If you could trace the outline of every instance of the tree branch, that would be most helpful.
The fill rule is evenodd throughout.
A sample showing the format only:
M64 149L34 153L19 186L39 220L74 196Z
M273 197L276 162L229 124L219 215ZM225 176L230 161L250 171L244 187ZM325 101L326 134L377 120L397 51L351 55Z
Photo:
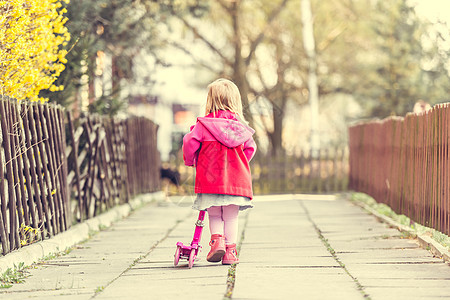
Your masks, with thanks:
M249 65L252 58L256 50L257 46L261 43L265 36L265 33L269 28L274 19L279 15L282 10L286 5L288 1L289 0L283 0L278 7L273 10L268 17L267 22L265 26L258 36L256 38L251 44L250 48L250 52L245 60L245 65Z
M216 0L220 5L223 9L224 9L229 13L231 12L231 8L222 0Z
M199 33L198 29L192 25L183 18L181 16L177 16L183 23L186 27L190 29L194 34L197 37L202 41L215 53L219 56L220 56L224 63L225 64L231 67L233 66L233 65L230 60L226 57L225 57L223 53L210 42L206 37Z
M168 44L188 55L193 59L195 63L203 67L216 74L218 74L222 71L219 71L213 68L211 65L204 62L200 60L190 51L181 45L181 44L174 41L168 41Z
M327 36L325 40L321 41L317 47L317 50L320 52L326 49L332 42L336 40L337 37L344 33L347 28L347 25L343 23L341 23L331 31Z

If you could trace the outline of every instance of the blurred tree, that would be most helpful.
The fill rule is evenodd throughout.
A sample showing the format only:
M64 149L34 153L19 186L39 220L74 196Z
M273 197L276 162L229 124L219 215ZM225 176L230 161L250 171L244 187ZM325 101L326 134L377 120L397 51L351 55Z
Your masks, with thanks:
M375 7L376 11L380 12L371 19L373 30L375 34L373 54L378 58L375 65L375 70L377 75L377 80L370 83L372 85L370 97L377 100L372 110L372 115L383 117L390 115L402 115L411 109L412 105L417 99L419 93L420 81L420 64L423 53L421 41L421 37L424 33L424 29L420 20L417 16L413 7L409 7L406 0L396 0L394 1L378 1Z
M72 43L69 47L68 65L57 82L67 87L62 91L51 94L51 100L67 106L80 99L80 87L87 84L90 104L90 111L105 114L115 114L122 108L126 101L120 98L120 83L122 79L133 80L133 58L142 51L152 52L156 48L164 46L156 29L158 24L167 21L167 16L174 13L181 15L198 15L206 9L201 0L193 1L187 1L119 0L104 1L92 0L76 0L66 5L69 20L67 26L72 36ZM103 91L101 96L96 98L94 91L94 81L96 76L99 54L107 53L111 58L111 89Z
M307 103L308 95L307 81L308 63L302 41L301 10L299 1L270 1L266 0L252 1L240 0L236 1L212 1L210 14L206 14L201 23L190 22L188 18L180 18L185 27L191 31L194 44L203 43L211 55L188 49L184 44L174 41L174 45L192 55L198 64L209 70L212 78L226 76L234 80L240 89L245 110L245 116L252 126L262 126L269 140L271 154L276 155L284 152L282 136L286 105L290 100L301 106ZM311 3L314 17L314 34L316 39L319 82L319 95L341 92L352 92L351 82L356 81L361 74L362 69L355 58L358 49L364 46L367 40L357 31L361 29L357 22L367 16L360 16L360 12L367 10L366 3L342 0L333 2L316 0ZM255 110L251 111L252 103L260 107L256 110L261 116L256 121L252 120ZM214 62L214 66L204 59Z
M315 23L314 32L316 40L316 46L318 65L317 69L319 78L319 95L325 95L339 93L353 94L360 81L361 74L365 73L365 67L366 63L371 56L371 47L369 42L373 37L368 26L365 22L374 12L369 9L370 5L370 0L349 1L345 0L330 2L316 0L312 2Z
M413 103L420 98L428 100L432 97L442 97L448 90L448 53L442 45L438 45L442 34L430 35L430 29L424 20L420 19L407 0L380 1L366 0L350 0L328 1L312 0L319 92L320 96L339 93L349 94L360 101L369 116L386 116L392 114L403 114L412 109ZM302 31L299 1L239 0L232 1L218 0L209 2L210 12L198 21L185 16L177 16L184 28L183 35L188 41L172 40L171 44L191 55L197 64L208 71L207 81L223 76L233 79L240 89L245 110L245 117L251 124L263 127L269 139L271 154L283 153L282 129L287 101L293 101L300 105L305 104L308 95L307 82L308 64L302 42ZM260 101L264 108L258 121L252 119L258 115L251 108Z
M246 75L250 83L250 96L259 107L260 120L257 125L263 128L269 140L271 155L276 156L284 153L283 140L283 125L288 101L294 101L299 105L307 104L308 96L300 92L306 89L308 65L303 47L300 23L299 4L294 1L286 3L286 8L281 11L279 17L273 21L270 27L264 30L265 36L264 40L255 53L255 57L250 64Z
M249 1L239 0L233 1L220 0L216 1L209 1L210 11L200 22L194 22L188 17L180 15L176 16L190 33L195 43L199 41L211 55L199 54L187 48L186 44L173 40L172 44L187 53L191 54L195 61L209 71L212 78L227 77L234 81L240 90L244 109L244 117L254 127L253 115L251 111L251 100L261 98L271 101L271 125L262 123L270 138L272 147L272 153L275 154L283 150L281 137L284 108L290 92L285 83L284 71L288 68L289 62L278 64L280 56L289 60L284 53L285 47L276 36L282 29L277 25L286 11L288 0L271 1L267 0ZM272 58L275 58L271 66L278 76L275 82L268 83L266 77L275 77L267 73L267 65ZM267 54L266 59L257 58L256 53L263 47L263 52ZM212 66L210 61L215 62ZM206 29L212 30L209 33Z
M443 102L450 102L450 47L449 43L450 35L450 25L444 22L440 22L437 24L427 24L426 30L427 34L423 39L424 47L424 56L421 61L421 70L420 83L421 93L420 98L432 104Z
M367 76L361 77L359 81L361 88L356 88L354 94L363 99L368 99L367 106L371 116L384 117L391 115L403 115L412 110L414 103L420 99L432 102L448 93L450 86L448 65L443 62L449 58L445 51L439 51L439 36L434 34L430 23L419 17L407 0L397 0L393 1L377 1L372 10L376 13L366 21L371 28L372 38L366 41L371 46L368 61L362 62L365 66Z
M360 0L356 1L341 0L332 2L320 1L313 1L313 10L315 17L315 32L317 51L320 96L337 93L344 93L354 96L366 110L367 116L385 117L392 114L403 115L412 109L415 102L420 98L433 103L446 98L450 87L448 56L448 45L445 41L449 31L448 25L442 24L438 26L420 18L407 0L381 1Z

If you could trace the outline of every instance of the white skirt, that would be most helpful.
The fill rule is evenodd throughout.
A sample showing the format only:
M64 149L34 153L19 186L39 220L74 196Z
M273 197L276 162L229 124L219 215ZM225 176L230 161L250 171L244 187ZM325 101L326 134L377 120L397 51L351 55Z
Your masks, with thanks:
M211 207L216 206L238 205L240 211L250 208L254 208L252 202L250 198L242 196L231 195L221 194L197 194L196 200L194 202L192 208L198 210L205 210Z

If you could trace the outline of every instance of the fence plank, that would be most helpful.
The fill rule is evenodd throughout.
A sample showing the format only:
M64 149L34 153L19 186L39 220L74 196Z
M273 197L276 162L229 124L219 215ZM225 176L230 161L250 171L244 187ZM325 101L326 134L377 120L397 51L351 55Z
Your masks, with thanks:
M49 223L51 224L50 228L51 230L47 233L51 236L58 233L54 203L52 200L52 194L53 187L51 183L49 167L49 159L47 149L49 148L48 143L48 137L42 133L45 127L45 121L41 113L41 109L39 109L40 105L33 105L33 114L37 140L41 142L38 143L38 148L39 150L36 157L40 157L40 168L41 172L39 177L43 175L44 180L42 186L45 188L41 188L41 192L44 197L43 199L44 207L47 212L46 216Z
M64 202L64 208L65 226L66 230L71 227L72 219L70 204L69 188L68 179L68 167L66 150L66 133L64 117L64 113L61 108L55 109L54 107L55 121L57 129L57 142L59 146L60 161L62 165L61 178L60 184L63 192Z
M29 193L29 202L33 204L33 207L30 207L30 211L32 216L34 228L41 228L44 222L44 218L42 212L41 200L39 192L38 181L36 171L36 166L33 154L33 148L37 147L37 145L33 145L32 142L29 124L28 115L30 111L30 107L27 105L23 105L23 111L26 112L22 120L23 123L26 148L26 155L24 155L24 159L26 172L25 174L27 183L27 189ZM37 210L37 218L36 216L36 212Z
M17 102L9 102L10 126L11 130L10 135L12 142L11 150L12 158L10 162L13 168L13 179L16 192L16 205L17 211L13 212L17 214L18 223L16 224L16 228L18 237L16 240L16 249L21 248L21 240L19 234L20 228L24 225L28 225L29 222L27 214L28 210L26 206L26 197L23 183L22 166L22 162L20 158L21 154L21 146L18 138L20 133L19 127L17 119L18 109Z
M43 123L42 129L44 135L46 139L44 143L47 157L48 171L50 178L50 184L49 195L50 199L53 209L54 217L56 225L56 233L64 231L62 219L62 214L61 199L60 190L55 179L57 175L57 167L58 169L56 158L54 140L52 134L51 122L48 111L48 106L38 106L40 118Z
M8 195L9 227L9 247L8 252L19 247L18 236L17 231L16 208L16 196L15 191L13 170L12 161L13 159L11 151L11 142L10 135L12 134L11 125L11 115L9 109L9 100L5 101L2 101L0 108L1 110L1 115L6 117L1 119L3 131L4 146L5 156L6 174L8 185Z
M40 218L45 225L41 229L41 235L42 239L46 239L46 235L44 229L46 230L47 234L51 234L52 230L51 225L50 214L47 203L46 196L44 179L43 177L42 162L39 158L40 154L41 143L43 143L42 139L39 139L37 135L37 131L36 127L34 105L30 105L28 112L28 119L30 131L31 139L31 143L33 146L33 153L29 154L33 157L29 160L35 164L35 168L32 168L32 172L36 171L35 177L38 183L39 189L35 189L36 193L35 192L36 203L38 203L38 213L40 216Z
M56 193L57 196L55 200L56 200L58 204L58 208L60 212L60 227L61 231L67 230L69 226L68 222L68 218L65 207L66 197L65 199L66 180L64 180L64 169L65 161L60 157L65 154L64 150L59 142L63 140L59 132L59 125L57 121L57 113L54 107L50 108L47 104L44 109L44 114L47 117L48 121L47 125L49 134L51 139L53 164L55 181Z
M6 141L8 138L7 134L8 130L6 126L6 114L4 109L3 100L3 96L0 99L0 146L3 146L0 152L0 167L1 165L0 174L0 196L3 201L0 201L0 206L1 210L0 217L0 236L2 247L2 254L4 255L10 251L10 241L8 236L10 231L8 231L8 222L6 202L7 197L5 189L5 173L7 169L3 158L4 150L7 146Z
M67 121L70 139L72 146L72 163L74 170L75 175L75 179L74 184L76 188L76 198L78 202L78 210L80 214L79 221L83 221L85 218L83 207L83 199L81 195L81 182L79 165L78 158L79 157L78 152L78 142L79 138L76 140L75 135L72 115L70 111L67 111ZM70 159L70 157L67 158Z

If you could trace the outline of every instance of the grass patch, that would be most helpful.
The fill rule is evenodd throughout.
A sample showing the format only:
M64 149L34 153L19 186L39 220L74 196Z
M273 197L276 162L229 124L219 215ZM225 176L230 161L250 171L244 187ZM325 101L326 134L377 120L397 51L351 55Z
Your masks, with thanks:
M3 289L12 287L13 284L19 283L23 283L26 277L27 278L28 276L27 267L25 267L23 262L22 262L18 264L20 265L14 265L14 268L8 268L0 277L0 288Z
M36 262L34 263L37 265L45 263L47 261L49 261L60 257L68 254L76 248L78 246L72 246L74 247L69 247L67 248L63 251L52 253L49 254L41 258Z
M4 273L0 275L0 289L10 288L14 284L23 283L26 278L30 276L29 272L27 270L30 268L36 268L36 266L42 264L47 261L69 254L73 249L73 247L69 247L64 251L49 254L43 257L37 262L30 266L25 266L24 262L20 262L17 266L15 264L13 268L8 268Z
M226 291L224 295L224 300L232 299L232 296L234 288L236 277L236 270L237 264L232 264L228 270L227 281L226 283L227 285ZM245 230L247 226L248 223L249 213L247 213L243 227L243 230L237 245L236 249L238 253L238 258L241 248L243 240L244 242L245 234Z
M224 296L224 299L231 299L234 287L235 281L236 268L236 264L234 264L228 269L227 282L227 288L226 292Z
M427 227L415 222L408 217L404 215L399 215L392 210L388 205L381 203L377 203L375 199L366 194L362 193L352 193L350 199L351 201L356 202L363 203L370 207L377 212L390 218L398 223L410 228L417 234L430 236L436 241L446 248L450 249L450 237L443 233L436 230L432 228Z
M33 268L37 268L38 265L42 265L47 261L69 254L75 247L70 247L63 251L49 254L41 258L30 266L25 266L24 262L22 262L12 268L8 268L4 273L0 275L0 289L10 288L14 284L23 283L26 278L30 276L28 269Z

